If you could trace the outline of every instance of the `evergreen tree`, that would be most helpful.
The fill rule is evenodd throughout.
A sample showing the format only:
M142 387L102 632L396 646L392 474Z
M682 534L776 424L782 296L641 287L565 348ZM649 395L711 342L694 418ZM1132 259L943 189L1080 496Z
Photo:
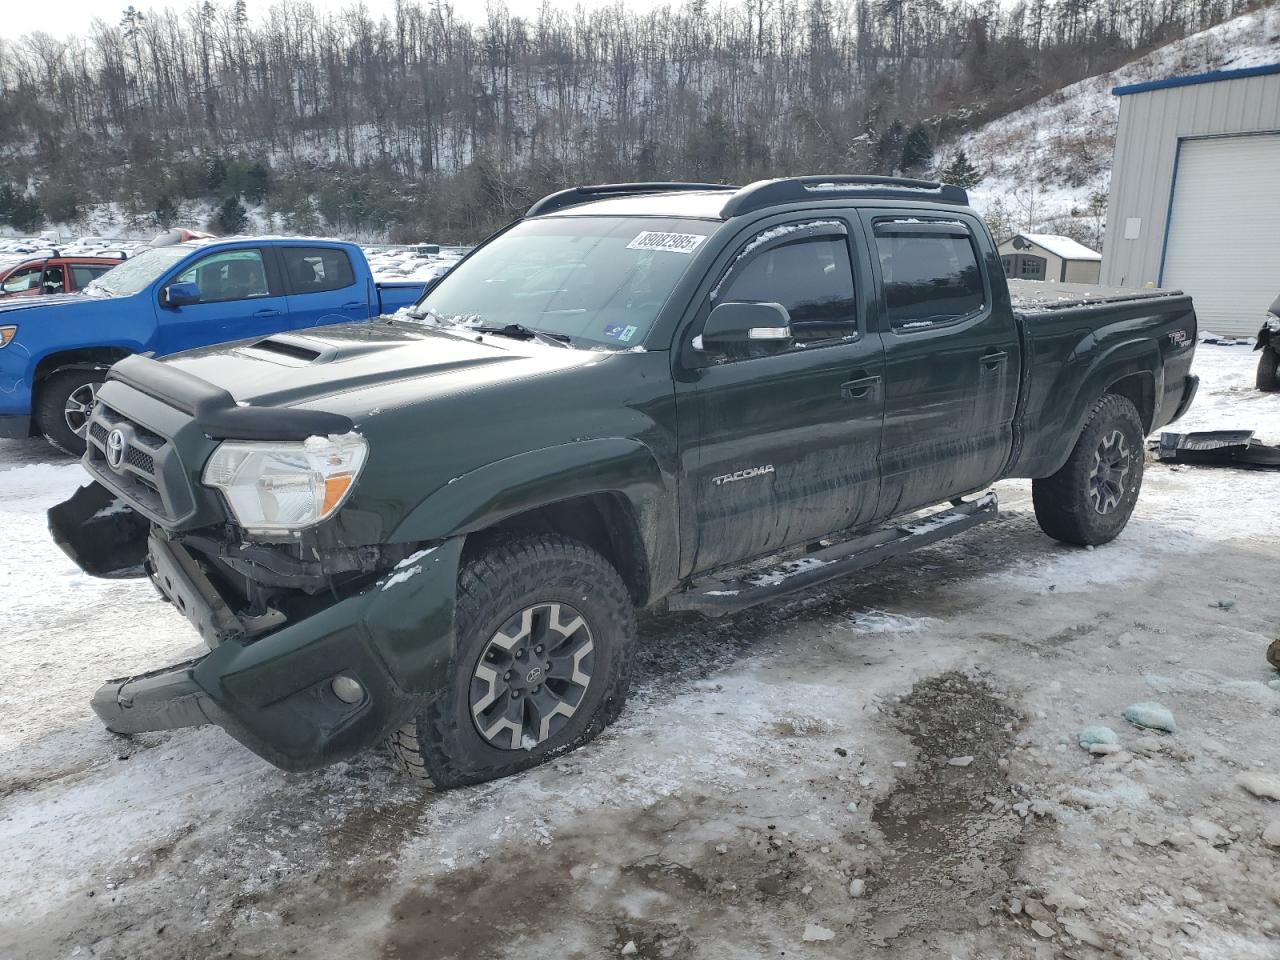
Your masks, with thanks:
M941 181L966 189L979 185L983 178L980 172L969 160L964 149L960 147L951 161L939 174Z
M238 197L231 196L224 201L218 211L216 219L219 228L224 235L234 235L243 233L247 229L249 222L247 212Z
M171 196L163 193L156 201L153 212L157 224L166 229L173 226L179 216L179 212Z
M900 168L904 173L918 172L931 164L933 159L933 150L931 138L923 125L917 125L911 129L904 142L901 157Z

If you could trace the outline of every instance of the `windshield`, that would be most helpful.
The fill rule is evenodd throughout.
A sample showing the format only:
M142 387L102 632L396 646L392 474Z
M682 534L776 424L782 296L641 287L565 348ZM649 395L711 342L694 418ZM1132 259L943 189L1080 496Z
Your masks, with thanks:
M192 248L184 246L171 246L162 248L149 249L111 269L86 287L84 292L90 294L117 296L127 296L141 291L176 263L192 253Z
M519 223L451 270L409 314L428 321L491 327L518 326L570 339L576 344L626 350L642 343L665 300L714 226L704 221L670 218L582 217L533 219Z

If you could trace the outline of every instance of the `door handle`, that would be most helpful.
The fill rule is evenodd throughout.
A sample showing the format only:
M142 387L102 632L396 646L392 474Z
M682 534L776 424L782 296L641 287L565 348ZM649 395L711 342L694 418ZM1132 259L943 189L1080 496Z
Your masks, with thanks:
M252 314L256 318L268 318L281 316L283 311L276 309L261 309Z
M848 381L841 384L841 393L843 399L850 400L864 399L870 396L881 380L880 375L872 375Z
M369 305L363 301L350 301L343 304L342 309L346 310L361 309L365 308Z
M1009 356L1004 350L985 354L980 357L980 362L984 367L993 368L1005 362Z

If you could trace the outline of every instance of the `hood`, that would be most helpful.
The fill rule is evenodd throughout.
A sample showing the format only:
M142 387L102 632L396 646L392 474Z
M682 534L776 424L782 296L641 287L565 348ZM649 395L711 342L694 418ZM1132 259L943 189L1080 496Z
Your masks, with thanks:
M238 402L255 406L313 406L358 419L369 410L425 398L429 394L466 389L482 381L515 379L585 364L602 358L599 352L563 349L504 337L460 335L410 323L382 321L328 326L192 351L167 358L166 363L227 390Z
M82 305L95 300L80 293L29 296L21 297L17 296L0 299L0 315L6 315L26 310L37 309L46 309L52 307L72 305Z

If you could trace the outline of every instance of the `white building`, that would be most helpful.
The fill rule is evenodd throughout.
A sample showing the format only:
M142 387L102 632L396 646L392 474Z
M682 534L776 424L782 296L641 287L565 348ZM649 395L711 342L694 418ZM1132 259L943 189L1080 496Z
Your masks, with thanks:
M1280 63L1118 87L1112 92L1121 98L1101 277L1104 284L1137 287L1148 284L1181 289L1193 296L1201 330L1238 335L1256 334L1269 304L1280 294Z

